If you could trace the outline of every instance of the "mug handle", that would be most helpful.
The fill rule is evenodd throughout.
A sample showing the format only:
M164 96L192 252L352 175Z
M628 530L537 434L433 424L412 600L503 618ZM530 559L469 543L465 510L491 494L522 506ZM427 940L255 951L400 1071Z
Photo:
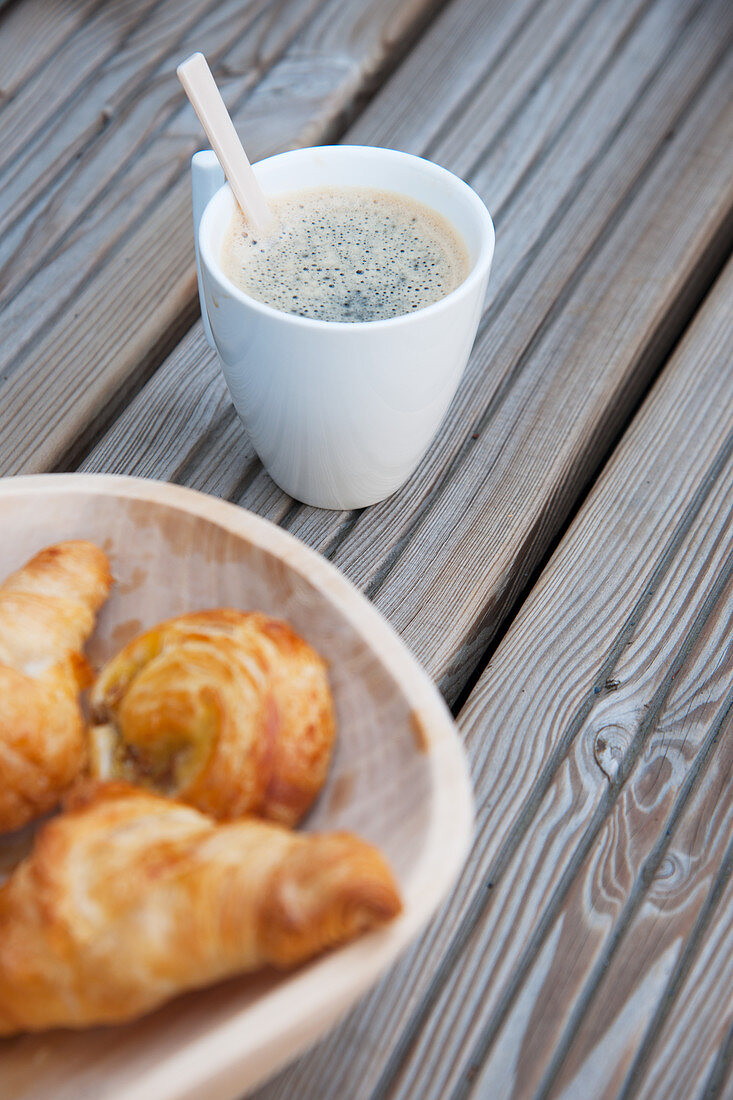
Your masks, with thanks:
M204 331L207 341L212 348L216 349L204 297L199 249L199 226L204 211L209 201L225 182L225 176L214 151L204 150L194 154L191 162L192 196L194 235L197 275L201 314Z

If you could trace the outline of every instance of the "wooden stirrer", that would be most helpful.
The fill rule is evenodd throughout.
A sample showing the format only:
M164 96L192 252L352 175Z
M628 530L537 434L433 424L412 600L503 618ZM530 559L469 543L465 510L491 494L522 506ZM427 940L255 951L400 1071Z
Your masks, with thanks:
M266 198L259 185L203 53L196 52L177 67L177 74L227 178L236 199L252 229L258 234L264 236L272 231L275 220Z

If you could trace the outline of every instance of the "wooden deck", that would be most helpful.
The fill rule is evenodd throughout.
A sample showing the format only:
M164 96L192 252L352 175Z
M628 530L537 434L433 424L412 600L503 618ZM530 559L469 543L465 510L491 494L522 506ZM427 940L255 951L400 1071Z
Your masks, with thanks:
M726 0L197 0L10 0L0 16L0 475L57 470L110 471L172 480L230 499L282 525L336 563L383 611L439 684L457 716L471 760L478 809L475 846L451 900L397 967L321 1044L256 1093L258 1100L523 1098L685 1100L733 1096L733 259L733 8ZM175 64L195 48L205 51L251 154L334 140L391 146L429 157L465 177L496 217L497 247L486 308L466 376L430 454L401 493L372 509L335 513L308 508L283 495L264 473L238 420L199 322L190 223L188 158L204 141L174 77Z

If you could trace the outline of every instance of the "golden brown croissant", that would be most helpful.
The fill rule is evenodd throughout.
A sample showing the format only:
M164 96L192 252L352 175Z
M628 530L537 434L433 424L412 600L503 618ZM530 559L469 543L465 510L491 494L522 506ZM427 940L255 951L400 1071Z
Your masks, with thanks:
M323 660L286 624L262 614L223 609L184 615L161 624L132 641L101 672L92 693L91 772L98 778L121 778L180 799L222 820L253 813L293 826L305 813L325 781L334 738L333 705Z
M109 783L72 793L68 811L52 819L39 830L32 852L0 890L0 1036L57 1026L77 1027L132 1019L184 991L269 964L284 969L396 916L401 903L391 874L378 850L350 834L310 835L254 819L221 825L191 808L123 783Z
M100 549L86 541L69 541L44 549L0 586L0 831L11 831L53 808L85 763L84 727L78 699L79 691L92 678L81 650L94 627L95 615L108 593L111 581L107 559Z

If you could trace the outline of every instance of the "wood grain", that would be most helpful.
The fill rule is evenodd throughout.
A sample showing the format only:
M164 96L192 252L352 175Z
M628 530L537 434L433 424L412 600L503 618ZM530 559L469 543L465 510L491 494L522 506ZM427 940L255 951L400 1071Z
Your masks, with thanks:
M112 112L104 131L67 182L61 173L55 190L32 208L0 242L0 262L6 260L5 280L22 281L32 257L38 267L43 257L52 270L39 272L21 301L15 298L5 313L17 330L17 341L7 329L4 356L20 355L29 333L24 309L50 310L60 293L69 297L99 248L110 246L129 223L142 200L151 198L171 183L171 174L187 169L187 157L200 140L198 126L189 109L178 107L177 143L183 150L177 159L170 140L147 149L156 133L156 112L169 111L172 97L180 104L180 92L170 93L174 56L169 58L168 80L161 71L150 87L138 88L139 68L143 60L152 74L160 66L161 34L150 36L148 27L100 78L101 97ZM360 71L360 60L372 77L426 5L412 2L385 6L357 19L354 7L330 4L323 17L308 28L255 95L248 94L240 122L255 157L284 146L324 136L323 109L327 106L330 121L348 98L338 91L346 80L354 93L367 74ZM275 46L258 25L232 57L223 46L242 26L241 4L219 6L232 8L230 26L224 10L207 35L205 26L196 26L179 53L200 45L212 59L231 107L246 90L252 77L262 76ZM43 456L27 447L9 467L9 452L14 450L12 427L0 423L0 461L7 470L46 468L57 452L44 449ZM87 140L84 111L95 119L96 96L87 103L76 104L61 128L60 147L69 157L75 143ZM114 269L114 282L123 294L132 294L142 322L146 315L145 302L130 285L130 273L137 286L149 263L146 256L136 263L127 255ZM39 144L17 176L17 201L24 205L43 174L49 151ZM170 310L180 309L182 300L192 302L192 264L190 248L181 252L178 279L187 278ZM510 19L498 20L497 50L521 18L526 5L515 5ZM100 294L86 295L74 312L83 317L93 311L102 316L107 305ZM168 249L181 235L160 211L157 239ZM80 220L77 197L84 195L83 212L112 179L115 185L106 199ZM78 223L74 239L54 255L42 230L61 240ZM132 245L146 251L150 232L147 223ZM185 195L186 212L173 211L188 234L189 217ZM145 350L138 345L124 351L125 359ZM9 394L8 408L22 403L22 397ZM3 452L1 440L7 433L12 440L8 451ZM49 415L45 407L34 412L34 422ZM118 172L125 160L133 160L125 177ZM287 28L288 22L281 14L274 29ZM159 321L160 308L156 297L153 324ZM81 351L81 364L94 353ZM59 340L49 347L49 357L58 348ZM320 129L317 135L311 126L311 118ZM167 283L158 271L158 285ZM35 435L30 423L25 436ZM170 273L172 256L165 258Z
M516 94L513 83L507 82L505 66L522 75L520 88L526 94L537 74L550 64L559 50L574 44L578 28L588 19L588 4L585 0L571 4L553 2L541 9L537 18L517 23L519 5L488 8L474 3L454 6L439 19L430 37L432 50L420 52L421 66L410 65L410 81L395 77L396 87L381 113L382 129L359 123L347 138L356 142L393 143L418 153L426 153L434 143L429 140L449 124L443 112L473 94L473 85L483 89L483 79L501 65L502 84L514 105ZM209 435L210 450L196 446L198 465L193 465L182 455L187 441L178 434L167 439L149 459L165 466L169 458L179 467L183 459L191 484L261 509L268 515L280 515L289 508L264 474L259 476L255 458L240 428L228 429L229 416L222 413L222 422L201 424L201 434ZM567 65L567 73L589 65L591 78L611 52L627 25L614 26L622 12L631 25L637 14L637 6L614 4L592 23L593 34L582 36ZM186 341L186 376L192 389L208 391L222 385L211 354L201 338L197 346L201 363L196 362L193 343ZM409 141L407 132L392 135L389 126L393 114L413 103L411 88L416 77L426 79L425 90L418 84L419 100L426 108L413 122L428 146L424 149L417 140ZM454 43L465 65L452 72L446 89L442 77L448 60L453 67L454 52L445 45ZM162 408L168 397L157 393L156 379L139 407L149 409L152 403ZM163 392L176 383L167 375L179 372L176 356L158 376ZM130 429L133 412L107 449L108 461L115 462L115 444ZM255 481L253 499L234 496L242 480ZM554 99L556 73L548 82L548 90L557 106L566 100L565 93ZM570 105L583 98L584 85L577 83ZM495 261L492 285L496 285L500 255ZM318 512L314 518L328 528L328 519ZM488 119L482 132L491 133L492 119ZM489 37L489 51L486 57L485 39ZM224 432L221 449L218 433Z
M4 5L0 8L0 103L12 99L26 80L43 65L47 65L53 54L62 47L66 39L80 28L98 4L100 0L25 0L24 4Z
M671 1094L675 1088L691 1091L699 1085L703 1067L709 1068L707 1095L712 1095L716 1076L721 1095L730 1095L730 1064L732 1024L726 1036L722 1023L732 1015L730 999L733 982L733 885L731 879L731 864L733 857L729 847L699 921L699 932L704 938L687 971L681 966L672 976L670 983L675 996L665 998L640 1051L641 1056L629 1081L626 1095L650 1100L655 1096ZM716 1065L721 1054L727 1055L728 1065Z
M211 357L189 393L182 396L183 380L191 384L195 336L188 341L185 371L172 358L121 428L101 445L89 468L105 468L104 453L114 469L120 445L129 462L142 408L153 425L155 408L174 420L163 428L162 447L146 434L143 468L154 473L157 460L175 476L228 495L289 524L290 528L333 556L360 583L370 583L376 565L391 569L395 547L410 563L389 607L376 586L374 593L435 675L445 671L442 655L433 648L454 639L459 656L466 625L462 610L467 597L488 607L496 586L495 556L512 556L521 582L526 545L547 538L547 530L533 531L531 525L548 461L559 460L547 498L555 510L571 479L608 429L606 384L630 407L634 388L664 359L663 318L679 323L675 312L692 288L674 281L702 275L699 260L714 239L701 222L689 223L690 211L705 212L721 198L719 178L702 199L699 188L724 153L729 119L720 113L727 74L710 83L707 74L716 67L720 23L702 13L669 41L660 39L669 9L651 9L648 20L609 66L593 97L560 123L556 145L551 132L536 178L518 182L516 206L507 205L505 228L515 236L502 264L502 222L497 259L499 304L488 321L468 396L440 442L447 450L424 466L424 477L375 515L327 517L290 505L249 462L237 422L229 416ZM385 1090L401 1055L400 1031L428 989L455 930L456 914L452 909L392 977L319 1048L261 1094L270 1097L322 1095L325 1082L332 1098L375 1087L384 1071ZM461 495L449 495L437 514L429 511L456 454L470 457L478 443L482 452L460 481L465 522L475 517L473 538L444 557L426 550L462 526L454 519ZM495 439L486 430L478 442L470 438L487 406L487 369L504 351L509 357L504 395L506 416ZM517 429L524 434L500 480L486 476L487 455L499 454ZM513 499L530 532L519 545L513 541L514 508L495 491L520 476ZM547 174L564 184L554 207L542 186ZM638 73L638 54L645 49L658 59L656 71ZM176 443L188 414L200 416L195 436ZM441 567L446 582L434 604L424 589L440 583ZM576 348L573 370L563 371L566 345ZM582 424L589 399L596 402L596 420ZM451 955L446 955L440 973L450 989ZM414 585L420 590L407 617L402 611ZM537 451L534 440L547 414L547 430ZM725 229L727 197L715 217ZM461 571L466 580L458 592L451 582ZM595 367L590 396L587 384L589 362ZM587 449L572 450L584 431ZM549 345L538 355L542 327ZM671 240L664 233L673 224L680 235ZM701 98L686 119L692 94ZM513 371L523 386L512 394ZM683 125L664 141L681 118ZM414 515L417 526L404 533Z
M695 307L731 243L731 66L723 60L731 26L726 4L657 0L517 4L454 0L354 126L347 138L412 148L467 173L497 215L498 245L490 300L470 369L439 440L409 486L384 506L361 513L317 514L273 490L243 438L210 355L194 329L88 458L85 467L170 477L224 494L276 519L326 553L373 597L454 699L572 510ZM730 401L729 375L710 364L718 348L715 322L709 348L696 325L690 360L702 363L702 381L677 364L652 401L658 427L624 451L584 512L582 536L571 536L493 661L464 715L482 802L478 841L455 899L389 978L327 1041L261 1092L261 1097L440 1096L505 1080L510 1088L539 1086L558 1041L583 1065L589 1042L571 1020L638 880L655 835L651 819L635 840L623 814L637 823L649 796L661 815L670 814L673 779L692 774L708 731L705 686L721 694L724 676L694 663L718 645L723 623L717 576L723 564L731 489L712 459ZM122 379L144 375L162 321L136 293L148 222L120 237L125 263L106 258L77 298L86 314L101 304L111 320L101 382L94 366L100 343L91 329L71 343L68 325L38 339L39 374L31 381L21 369L7 383L17 421L0 444L2 459L32 470L62 459L74 431L118 398ZM300 73L300 36L241 108L265 137L278 115L274 108ZM649 955L643 990L649 1027L684 949L673 936ZM348 85L320 14L312 23L327 44L304 102L333 104L332 89ZM192 289L189 262L160 284L168 318L185 316ZM676 753L640 723L638 709L655 697ZM181 221L175 196L155 207L165 240ZM113 278L142 321L136 332L117 317ZM570 931L582 930L589 893L605 905L581 947ZM643 1028L621 1047L622 1078L644 1046ZM687 933L706 912L695 891L680 920ZM673 734L694 726L698 755L688 756ZM616 864L589 841L620 837ZM81 399L64 388L63 372L91 388ZM718 871L709 861L699 872L702 895ZM672 652L683 653L679 683L669 682ZM581 870L598 891L572 892ZM30 398L47 379L50 391L34 409ZM658 760L663 751L675 759L672 779ZM693 700L693 722L678 710L682 698ZM557 954L579 964L558 975ZM608 731L601 748L594 722L602 718ZM698 775L715 775L715 753ZM721 1037L708 1038L714 1066ZM654 496L644 476L665 488Z
M100 65L87 95L74 97L57 113L51 133L43 131L25 144L22 157L15 157L5 178L6 212L0 224L0 260L3 276L2 303L25 301L42 264L48 269L44 285L50 310L53 305L53 270L69 260L69 248L59 249L59 243L76 238L76 254L82 257L80 240L94 261L101 247L115 238L127 222L120 223L119 191L129 194L122 213L134 219L172 178L186 170L187 153L176 154L176 121L185 123L177 143L203 136L186 104L174 75L176 62L199 45L210 54L224 85L231 106L255 85L317 7L318 0L287 0L276 22L262 0L242 5L226 1L207 11L201 0L188 0L182 5L163 0L129 36L116 53ZM91 212L98 210L98 217L89 225ZM109 192L114 182L118 201Z
M171 396L179 387L182 374L187 378L185 418L192 417L197 430L182 435L175 426L158 437L158 446L147 431L134 431L143 438L143 451L135 468L141 473L180 477L175 471L185 469L188 482L215 493L241 500L241 480L256 480L262 507L269 515L282 515L291 505L273 493L272 483L260 472L254 454L238 424L232 425L226 397L212 420L201 420L200 395L225 390L213 357L199 330L199 337L188 338L181 347L181 358L176 354L146 390L145 395L104 449L106 466L89 468L133 469L120 463L119 449L138 408L146 418L154 410L171 412ZM482 88L482 78L499 67L503 55L514 71L521 73L521 90L526 93L538 71L554 57L558 44L567 44L588 15L588 0L568 4L553 0L542 12L541 20L528 18L527 4L456 4L438 22L431 36L435 41L456 42L462 63L438 96L440 66L431 62L418 70L425 77L426 86L402 83L389 101L388 122L395 111L407 108L425 143L447 124L445 112L456 108L464 95L471 95L474 84ZM609 26L622 8L616 5L599 22L589 48L587 42L576 63L600 64L594 52L605 44L607 50ZM359 125L348 140L393 144L425 154L416 135L410 141L406 133L395 134L392 143L390 131L360 135ZM422 103L429 94L425 112L415 117L413 95ZM188 440L195 448L198 461L192 461L184 452ZM511 89L513 103L516 98L515 88L504 79L504 86ZM199 445L208 436L209 447ZM576 90L575 97L582 96L582 87Z
M181 5L164 0L115 55L103 63L87 96L72 98L43 144L30 147L26 159L13 165L16 206L10 208L3 276L8 294L0 314L4 337L0 358L0 465L4 473L47 466L60 458L129 381L135 384L192 322L195 298L190 235L189 156L201 144L200 129L175 82L174 61L195 46L209 52L236 120L255 156L327 135L426 18L435 0L374 0L368 11L331 0L289 0L275 7L260 0L245 7L231 0L205 5L196 0ZM41 168L57 140L59 161L42 177ZM28 402L29 391L44 393L43 401ZM19 455L14 440L25 438L25 455ZM25 209L34 182L39 192ZM25 367L33 362L32 381Z
M4 181L26 146L51 131L49 158L53 162L53 125L67 104L78 99L89 86L98 71L124 44L128 35L145 22L156 0L121 0L113 5L96 3L79 12L81 18L70 33L63 34L57 48L51 50L43 60L43 35L39 34L41 20L45 21L45 4L43 13L30 9L27 23L22 9L16 14L6 49L25 53L28 79L3 106L0 116L3 138L0 161ZM38 38L41 42L40 57L32 47ZM70 8L65 16L67 21L74 8ZM97 104L97 114L103 104ZM51 27L55 21L52 13Z
M693 955L703 946L695 929L705 912L721 869L723 886L730 874L730 841L733 824L733 790L729 781L733 759L733 694L733 655L730 643L733 584L723 596L716 621L706 624L706 642L693 657L694 677L678 676L673 694L644 753L644 759L599 837L590 913L580 905L577 892L588 878L584 867L573 886L576 942L597 915L612 912L617 921L596 973L589 944L578 967L590 975L573 1012L575 1032L553 1050L539 1051L539 1063L549 1064L540 1093L544 1095L617 1097L636 1058L646 1063L652 1042L645 1040L660 1009L668 1011L676 992L675 971L686 966L685 950L691 943ZM675 1086L683 1095L699 1096L733 1019L733 996L708 973L707 1011L700 1020L698 996L687 992L675 1006L696 1034L695 1053ZM546 1014L534 1011L535 1034L542 1032ZM724 972L731 960L724 955L718 960ZM555 960L571 960L561 947ZM563 929L569 936L573 925L567 918ZM609 904L609 889L618 896Z
M733 698L733 656L730 645L730 597L733 593L733 433L733 376L724 369L730 342L733 265L729 267L482 677L460 721L471 753L480 812L474 863L434 936L433 950L452 960L444 981L428 986L423 959L418 985L432 997L389 1095L435 1097L483 1093L490 1081L500 1097L546 1095L544 1072L563 1049L563 1032L586 1022L594 1043L570 1096L614 1096L626 1068L725 852L730 836L730 791L722 798L720 785L729 772L728 747L718 758ZM629 949L609 968L619 941ZM596 1005L606 1031L589 1012ZM607 969L611 986L598 988ZM451 932L463 920L457 941Z
M699 92L706 51L716 54L720 24L707 6L696 26L686 27L671 57L663 52L656 74L641 81L635 56L653 26L655 49L662 31L658 20L636 24L642 40L632 39L550 151L497 226L497 280L469 371L442 431L424 464L397 498L361 516L333 559L374 596L411 646L430 653L429 667L451 699L494 633L635 404L730 244L732 190L721 174L702 198L699 165L712 174L728 157L733 120L726 101L731 69L722 70ZM302 513L290 529L307 537L320 519ZM562 182L552 201L553 180Z
M731 121L724 103L727 73L715 73L720 46L720 11L661 3L628 13L629 22L618 25L618 10L601 6L561 50L561 73L548 69L540 96L553 123L543 138L543 153L529 177L521 171L498 228L498 245L489 306L466 378L431 453L402 493L362 514L329 514L293 505L263 474L237 421L232 418L213 357L192 334L180 359L175 353L86 462L83 468L150 473L179 479L233 499L276 520L329 556L383 608L453 699L646 384L717 262L730 234L731 191L726 164ZM435 88L451 54L445 12L438 37L428 36L405 70L432 69ZM597 68L569 101L563 117L559 105L567 99L567 74L596 57ZM528 126L520 111L513 129L501 129L494 147L522 149ZM406 78L400 71L384 91L383 117L403 104ZM558 52L548 25L530 23L526 33L535 48L547 30L546 66ZM348 138L378 141L377 123L358 123ZM490 205L491 152L481 170L483 193ZM517 50L517 69L530 48L521 33L508 48ZM530 120L536 121L536 94L526 104ZM192 416L195 432L179 429ZM374 120L381 95L367 113Z
M340 1031L261 1094L283 1098L296 1084L307 1097L331 1065L334 1098L363 1078L366 1092L382 1095L444 1096L475 1071L472 1047L493 1014L507 1015L509 991L522 1012L522 1028L508 1015L487 1080L504 1065L511 1083L519 1065L530 1075L545 1068L532 1057L533 1011L544 990L549 1047L573 1002L552 1001L553 983L545 984L546 971L553 967L554 986L561 980L553 963L564 924L549 925L547 915L559 885L573 882L579 848L595 812L597 829L607 819L609 779L595 760L594 744L601 727L610 727L601 758L611 776L616 750L629 746L645 708L669 671L669 663L690 630L730 550L732 462L728 457L725 481L709 475L718 447L730 428L732 377L724 368L733 268L724 280L627 440L496 654L460 719L471 754L479 807L477 842L456 896L420 944ZM601 942L610 920L601 914L588 948ZM586 941L568 934L573 960ZM534 968L518 969L530 943ZM410 1056L395 1086L393 1077L409 1048ZM638 642L626 652L636 629ZM621 657L626 673L614 667Z

